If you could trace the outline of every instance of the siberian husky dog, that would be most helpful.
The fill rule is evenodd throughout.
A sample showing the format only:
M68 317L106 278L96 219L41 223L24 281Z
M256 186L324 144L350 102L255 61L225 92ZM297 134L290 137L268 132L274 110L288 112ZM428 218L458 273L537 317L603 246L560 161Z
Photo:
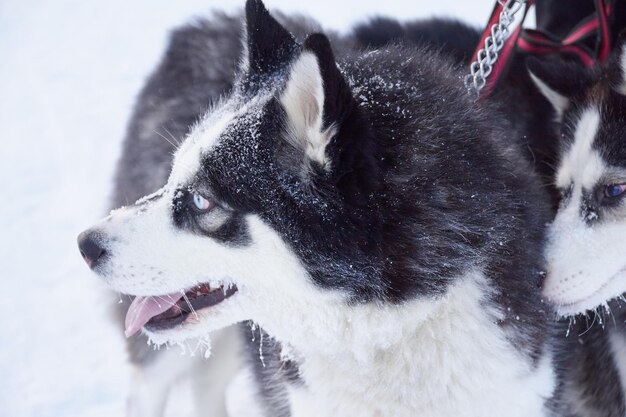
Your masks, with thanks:
M241 59L241 16L216 13L208 19L198 19L177 29L171 34L167 49L160 63L148 79L139 95L129 123L115 177L111 206L116 209L157 190L166 184L174 151L191 126L203 115L209 105L228 93L232 87L237 62ZM239 332L231 328L211 334L211 356L217 360L204 360L205 341L188 341L184 343L185 354L181 355L180 349L156 349L141 333L131 334L138 329L129 329L127 343L129 359L134 369L127 409L128 417L157 417L163 415L170 390L186 379L191 379L196 412L200 416L226 416L225 391L241 364L242 352ZM301 17L278 15L279 20L302 40L306 33L319 32L319 26L313 21ZM115 312L122 324L130 303L128 297L122 297ZM270 358L269 347L265 354Z
M211 57L221 56L225 58L239 47L236 19L223 15L216 15L211 21L199 20L184 28L179 29L172 34L168 48L160 64L149 78L138 97L123 145L123 150L117 167L112 199L112 208L120 207L160 188L166 183L176 142L182 139L192 124L199 118L211 101L215 101L231 88L236 56L217 67L211 64ZM147 338L140 334L132 335L132 328L127 333L129 359L134 368L131 390L127 404L127 416L132 417L157 417L163 415L170 389L190 378L193 390L194 404L199 416L227 416L224 393L229 382L239 366L239 336L234 329L226 329L219 334L212 335L212 353L219 361L204 360L202 352L206 347L191 341L187 343L190 352L182 356L179 349L156 349L148 344ZM117 312L122 323L129 307L128 297L123 297Z
M166 185L130 206L119 209L79 236L79 247L88 265L116 291L135 296L127 317L131 333L140 327L154 342L179 341L208 334L249 319L257 323L282 347L281 362L290 366L274 377L293 380L286 390L263 389L268 404L278 404L267 415L368 416L546 416L555 385L546 307L540 301L538 285L543 265L542 244L550 206L539 182L529 171L506 123L485 105L471 102L451 61L429 50L391 46L366 53L342 50L337 61L327 36L313 33L300 43L271 16L259 0L249 0L246 5L246 30L243 59L230 93L209 108L176 152Z
M208 19L198 19L174 30L162 59L139 94L127 131L120 160L117 167L111 205L113 209L123 206L161 188L166 183L175 149L190 128L206 110L208 104L216 101L231 90L237 63L241 58L241 16L216 13ZM127 414L132 417L157 417L163 415L169 391L186 378L191 378L197 414L215 416L226 415L224 392L241 360L241 355L250 357L250 363L261 376L290 369L289 363L280 358L280 347L257 326L244 326L244 336L249 339L247 352L240 352L238 339L232 330L212 334L211 357L219 357L214 362L204 360L201 350L207 347L192 341L185 342L188 353L179 356L179 350L155 349L141 332L127 338L128 355L134 369ZM468 60L480 35L476 30L456 21L445 19L433 19L403 22L380 17L356 26L346 37L332 36L334 48L380 47L395 41L432 45L460 63ZM306 34L320 31L320 27L315 21L303 17L278 14L277 19L302 41ZM129 298L124 297L115 311L123 324L130 303ZM259 363L259 352L263 353L263 361Z
M543 294L555 304L560 314L571 315L593 309L621 296L626 290L626 261L623 257L624 244L623 235L626 231L626 148L621 140L626 130L626 86L622 66L626 62L617 59L602 70L589 71L570 64L567 72L554 68L557 64L542 65L538 62L530 63L531 72L539 88L554 106L562 141L555 182L562 195L561 205L549 233L548 258L549 272L543 286Z
M622 308L623 295L626 291L626 240L626 142L626 56L622 37L621 46L606 66L592 70L587 70L577 65L560 62L543 63L535 60L529 62L530 73L538 88L554 108L554 119L560 142L554 185L561 193L562 199L554 220L549 229L547 251L547 275L543 283L543 296L554 305L561 316L572 318L570 332L575 340L568 353L569 361L585 364L579 368L568 366L571 374L564 378L573 385L582 381L589 381L599 389L592 392L573 389L571 395L581 416L624 416L626 412L624 401L626 382L626 309Z

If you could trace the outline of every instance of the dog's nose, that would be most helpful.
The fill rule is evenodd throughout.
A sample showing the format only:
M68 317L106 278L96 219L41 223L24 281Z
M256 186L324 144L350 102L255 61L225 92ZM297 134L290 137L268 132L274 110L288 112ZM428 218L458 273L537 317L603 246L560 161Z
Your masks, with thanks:
M85 260L89 267L93 269L103 258L106 252L99 241L97 233L89 230L83 232L79 235L77 240L80 252L84 260Z

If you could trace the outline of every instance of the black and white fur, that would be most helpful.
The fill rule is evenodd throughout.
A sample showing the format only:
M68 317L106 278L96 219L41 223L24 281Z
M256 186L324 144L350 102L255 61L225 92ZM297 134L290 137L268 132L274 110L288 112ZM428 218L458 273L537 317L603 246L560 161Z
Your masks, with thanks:
M555 64L542 65L537 62L530 64L531 74L538 87L555 108L555 117L561 137L560 149L555 184L563 198L550 232L548 249L549 272L543 286L544 295L555 304L562 315L576 314L594 308L622 295L626 290L626 263L622 256L622 237L626 229L626 207L621 194L615 197L608 195L607 187L626 183L626 147L622 142L626 127L626 99L620 59L601 69L587 70L567 65L567 75L563 75L564 69Z
M622 305L623 295L626 291L626 265L624 235L626 231L626 201L623 195L611 196L610 191L626 183L626 62L622 38L621 45L607 65L589 71L569 63L531 61L529 65L530 73L539 90L553 106L555 127L559 134L559 147L554 185L562 195L561 203L549 230L547 250L548 269L543 286L543 296L555 305L560 315L571 318L570 338L574 339L571 350L567 353L569 373L566 377L570 385L591 380L596 390L592 391L569 386L571 402L581 415L621 417L626 414L624 399L626 383L626 335L624 325L626 313ZM573 363L584 364L577 368Z
M545 310L537 294L543 226L550 212L540 186L523 163L504 122L466 96L459 75L448 60L428 50L392 46L364 53L342 52L338 67L326 36L317 33L300 44L269 15L259 0L247 2L247 32L244 58L231 94L210 108L177 151L167 185L134 205L117 210L80 238L100 246L104 255L91 265L115 290L132 295L155 296L187 289L203 282L219 282L239 288L233 296L173 328L147 332L157 342L199 336L245 320L254 320L282 344L284 356L297 366L301 386L290 391L291 410L305 410L310 415L408 416L543 416L549 413L545 406L555 387ZM196 212L192 205L199 197L211 202L211 211Z
M120 207L160 188L166 183L175 146L187 133L191 125L205 112L208 105L230 90L240 42L238 18L217 13L211 20L199 20L172 33L169 44L160 64L149 78L138 97L128 128L114 182L112 208ZM182 355L178 349L155 349L143 335L128 338L129 359L134 369L127 405L127 416L132 417L157 417L163 415L170 390L183 379L191 379L197 416L226 416L225 390L240 366L240 342L236 329L226 329L212 337L212 355L220 361L206 361L200 351L196 356ZM117 312L121 323L128 307L128 300L124 297L125 304L120 305ZM222 59L220 66L212 65L215 59Z
M159 64L147 81L139 95L129 123L115 177L111 206L116 209L159 189L166 184L176 146L181 142L191 127L206 111L208 107L231 90L237 65L241 57L241 15L214 14L208 19L200 19L177 29L171 34L167 48ZM196 350L196 355L181 355L179 349L155 349L142 334L128 339L128 355L134 369L127 405L127 415L131 417L157 417L163 415L170 390L183 379L191 379L196 411L199 416L227 416L227 407L225 393L234 375L241 366L242 353L239 331L230 328L211 335L211 354L218 360L206 361L194 342L187 343L189 350ZM319 25L309 19L279 15L280 21L301 39L307 34L319 30ZM122 304L117 304L116 313L121 323L130 303L125 296Z
M241 59L241 16L216 13L209 19L199 19L174 31L161 62L147 81L139 96L130 121L116 173L112 207L120 207L160 188L167 182L172 156L176 146L205 111L208 103L214 102L231 89L237 62ZM149 344L145 336L138 335L128 339L128 354L134 369L127 414L132 417L155 417L163 415L169 392L181 379L192 378L197 415L225 416L227 407L224 393L231 380L233 372L239 367L241 353L232 330L226 330L224 335L212 334L212 357L218 357L213 361L205 361L200 354L193 357L178 354L178 350L157 350ZM468 59L479 36L478 32L456 21L444 19L432 19L402 23L387 18L376 18L356 26L352 34L343 37L333 36L334 48L380 47L395 41L431 45L448 53L460 63ZM248 343L250 362L260 379L273 378L289 369L294 369L290 362L280 359L280 346L257 326L258 337L251 339L249 326L243 325L243 336L255 343ZM308 19L278 14L279 21L300 39L320 29L319 25ZM267 409L275 413L283 404L271 399L285 393L286 386L263 384L260 388ZM125 297L117 310L121 323L128 307L128 301ZM287 382L298 375L290 370L284 375ZM263 353L263 362L259 361L259 352ZM246 379L243 372L238 379ZM237 403L233 409L242 407Z

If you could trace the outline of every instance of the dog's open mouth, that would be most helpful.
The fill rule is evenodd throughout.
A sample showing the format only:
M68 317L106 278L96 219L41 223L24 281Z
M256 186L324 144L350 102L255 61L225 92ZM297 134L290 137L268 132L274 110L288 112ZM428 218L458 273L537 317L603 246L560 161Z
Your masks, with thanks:
M181 324L191 314L195 314L198 310L216 305L233 295L238 289L234 284L217 286L204 283L196 286L186 291L160 296L137 296L131 304L127 313L125 323L125 336L129 337L135 334L143 327L152 331L169 329Z

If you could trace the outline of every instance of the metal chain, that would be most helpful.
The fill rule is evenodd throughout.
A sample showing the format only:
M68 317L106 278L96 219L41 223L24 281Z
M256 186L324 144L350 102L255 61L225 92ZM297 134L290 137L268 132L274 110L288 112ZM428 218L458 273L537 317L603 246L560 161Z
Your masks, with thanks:
M515 15L523 6L524 8L528 0L497 0L503 6L499 17L499 21L491 27L491 35L486 37L484 43L484 47L478 51L476 59L470 66L470 72L465 78L465 84L469 94L478 99L481 90L486 84L487 78L492 71L493 67L499 56L499 51L503 48L504 44L510 33L509 28L513 24Z

